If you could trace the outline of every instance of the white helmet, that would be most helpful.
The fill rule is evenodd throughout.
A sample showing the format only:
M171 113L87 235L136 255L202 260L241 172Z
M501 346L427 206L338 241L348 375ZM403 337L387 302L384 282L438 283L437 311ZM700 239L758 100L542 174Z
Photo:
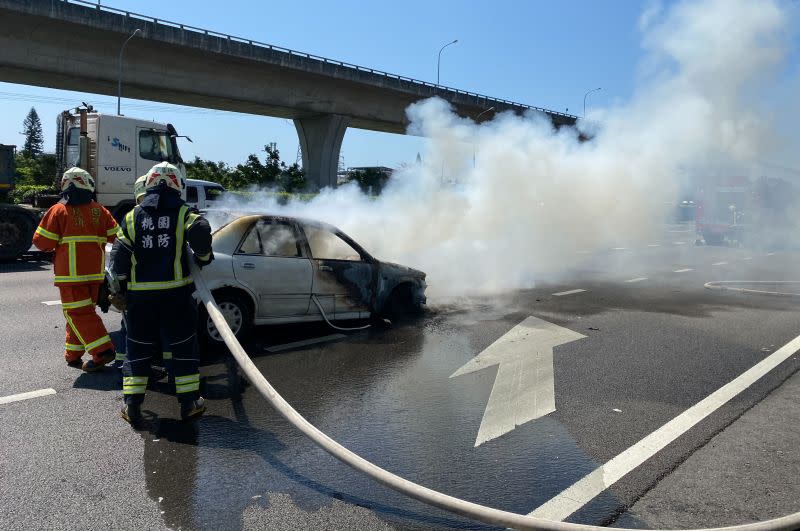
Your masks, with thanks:
M142 197L146 194L146 185L147 175L143 175L136 179L134 186L134 193L135 201L138 203Z
M61 182L61 188L62 192L67 190L70 185L74 185L78 189L86 190L91 192L95 192L95 181L87 171L77 167L74 167L69 169L63 174Z
M153 166L148 172L146 176L145 187L147 191L154 189L159 186L162 182L166 184L166 187L173 190L182 195L185 187L184 178L182 172L175 166L167 162L162 162Z

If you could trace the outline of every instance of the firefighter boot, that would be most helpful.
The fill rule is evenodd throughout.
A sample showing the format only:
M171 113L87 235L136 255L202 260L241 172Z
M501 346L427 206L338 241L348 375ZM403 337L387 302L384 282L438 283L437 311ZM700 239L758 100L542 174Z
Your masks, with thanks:
M134 427L136 427L140 424L142 419L141 410L141 404L125 404L120 412L120 417Z
M82 368L85 372L95 372L101 370L103 366L111 362L115 361L116 356L114 351L110 349L100 353L98 363L91 359L83 363Z
M193 420L203 415L206 410L206 408L203 397L198 397L200 398L191 401L181 402L180 407L181 416L182 420L187 421Z

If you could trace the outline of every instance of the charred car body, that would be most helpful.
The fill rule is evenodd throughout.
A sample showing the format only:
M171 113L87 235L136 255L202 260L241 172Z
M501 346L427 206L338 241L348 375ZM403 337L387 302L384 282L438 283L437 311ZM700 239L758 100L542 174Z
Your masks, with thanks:
M320 222L283 216L253 214L240 217L221 227L213 235L214 262L203 270L204 276L223 314L235 333L241 335L254 325L290 323L325 320L342 320L381 317L395 318L403 314L417 312L425 301L425 273L400 265L379 261L337 228ZM202 315L200 327L204 336L215 343L222 340L207 315Z

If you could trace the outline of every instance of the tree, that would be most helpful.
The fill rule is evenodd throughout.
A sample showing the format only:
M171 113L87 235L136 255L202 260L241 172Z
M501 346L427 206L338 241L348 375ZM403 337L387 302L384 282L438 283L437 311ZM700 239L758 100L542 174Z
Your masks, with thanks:
M22 153L29 157L35 157L39 155L43 152L43 134L41 122L37 113L34 107L32 107L23 122L23 133L25 136L25 140Z
M17 185L43 185L52 186L54 183L54 176L58 170L56 168L57 164L55 154L41 154L38 156L31 156L21 152L17 152L15 159L16 172L18 176L17 181Z
M379 195L389 178L391 174L389 169L367 167L369 168L358 169L349 171L347 175L347 182L356 182L365 194Z

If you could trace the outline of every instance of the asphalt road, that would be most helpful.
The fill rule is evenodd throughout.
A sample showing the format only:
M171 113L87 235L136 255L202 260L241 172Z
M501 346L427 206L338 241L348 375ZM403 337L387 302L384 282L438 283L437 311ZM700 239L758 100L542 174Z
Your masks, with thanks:
M338 336L324 325L260 328L245 346L264 375L299 412L343 445L392 472L445 493L506 510L528 514L798 337L797 299L711 291L702 286L711 280L794 280L800 253L697 246L686 226L672 226L659 239L586 254L580 252L558 281L495 297L434 300L423 317L389 327ZM146 429L136 432L116 416L120 406L118 375L110 369L94 376L66 367L62 358L64 325L59 306L42 304L58 298L49 264L30 262L0 265L0 398L51 387L55 394L0 405L0 522L13 529L135 528L210 529L303 528L351 529L482 528L477 524L405 498L356 473L315 447L278 415L240 377L228 358L209 351L201 371L209 412L196 426L177 422L177 403L164 381L148 392ZM531 315L587 337L552 348L555 411L476 446L476 438L499 370L493 367L451 378L452 374ZM566 519L597 524L611 524L689 458L696 458L709 441L776 389L800 367L794 355L692 426ZM624 516L625 525L653 525L634 511ZM778 516L764 499L755 517ZM118 329L117 314L103 316L110 330ZM316 338L321 341L299 347L290 344Z

